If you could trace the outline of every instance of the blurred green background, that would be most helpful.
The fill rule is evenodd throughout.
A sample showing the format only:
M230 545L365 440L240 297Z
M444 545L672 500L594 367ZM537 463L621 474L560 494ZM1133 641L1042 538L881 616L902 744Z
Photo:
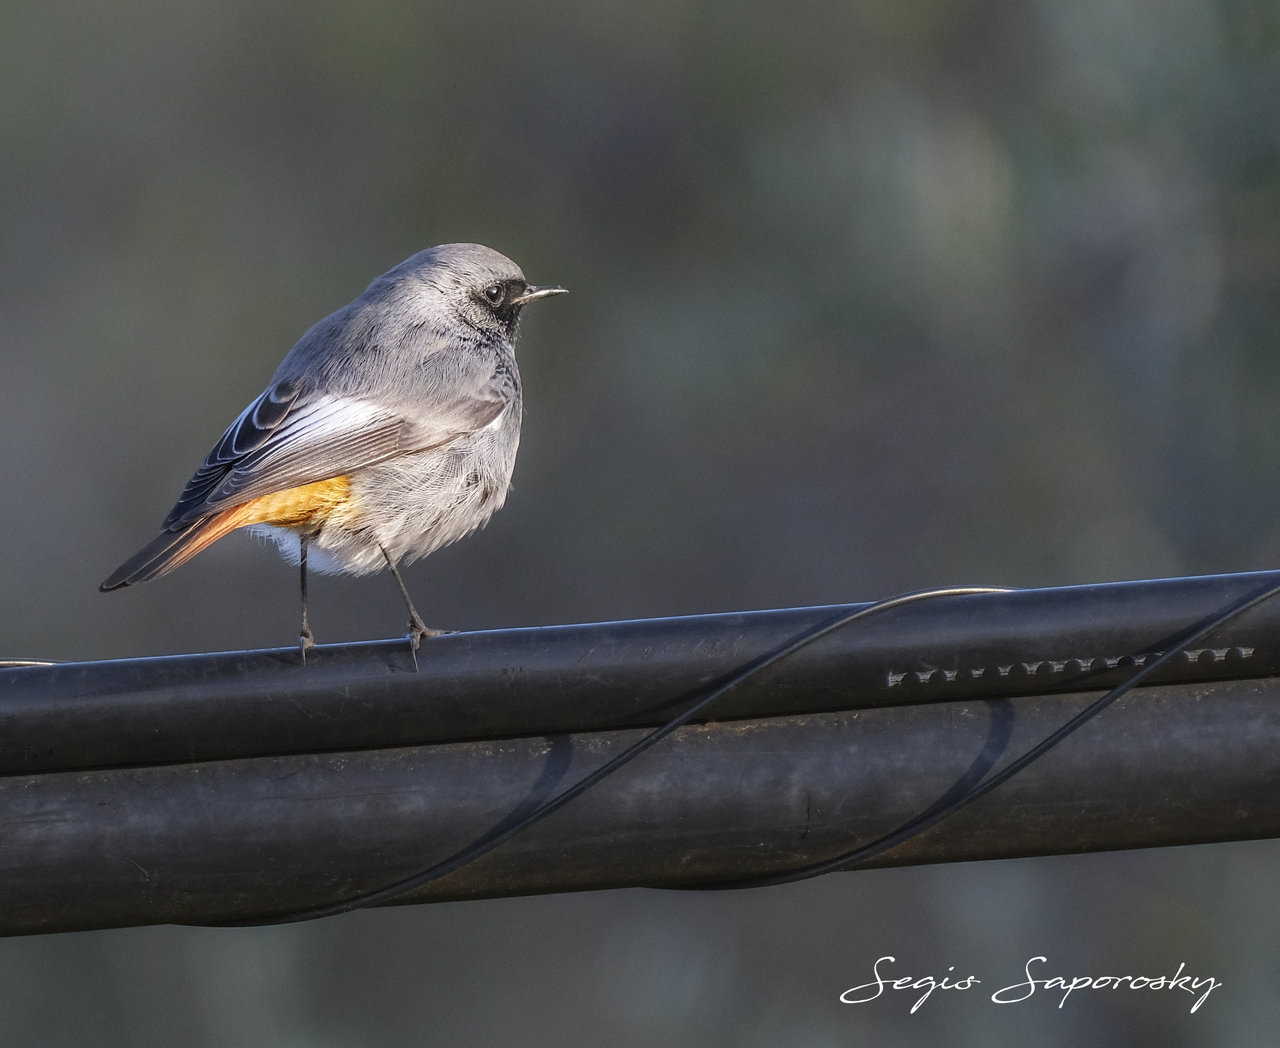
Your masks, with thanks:
M574 293L526 315L521 351L528 414L512 499L485 532L408 570L419 605L432 624L474 628L862 600L928 584L1045 585L1266 568L1280 561L1280 5L1259 0L703 3L694 0L292 4L11 0L0 9L0 570L0 654L76 659L283 645L296 637L296 573L252 538L231 537L164 581L103 597L98 581L153 534L190 472L303 331L405 256L437 242L479 240L517 259L533 282L566 284ZM146 929L0 941L0 1026L6 1043L50 1046L775 1045L1080 1043L1256 1044L1274 1037L1279 846L1269 842L841 875L791 887L714 896L635 891L397 909L266 931ZM1096 993L998 1008L986 999L1042 953L1065 975L1196 973L1226 982L1195 1016L1183 994ZM312 619L321 642L398 634L404 617L389 580L316 579ZM987 991L842 1007L836 999L886 953L912 974L979 974Z

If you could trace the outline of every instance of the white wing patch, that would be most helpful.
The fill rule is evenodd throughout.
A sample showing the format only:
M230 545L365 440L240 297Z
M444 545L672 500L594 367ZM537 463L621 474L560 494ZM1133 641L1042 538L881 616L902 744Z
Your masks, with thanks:
M463 435L498 422L507 403L504 399L475 395L436 405L430 416L410 420L365 398L303 392L295 383L283 382L265 392L240 414L190 480L163 527L171 531L219 511L268 494L346 474L404 453L439 447Z
M402 418L361 399L323 396L293 407L275 427L262 431L255 422L258 401L242 414L193 477L164 526L171 529L233 505L241 504L262 495L334 477L402 453L401 432L408 427Z

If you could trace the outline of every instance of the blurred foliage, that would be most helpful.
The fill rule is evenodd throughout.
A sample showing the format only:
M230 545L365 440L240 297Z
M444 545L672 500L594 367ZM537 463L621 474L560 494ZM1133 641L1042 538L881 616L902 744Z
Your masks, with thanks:
M402 258L431 243L475 239L512 255L535 282L563 282L574 294L528 315L521 352L529 411L513 499L485 533L410 570L419 604L441 625L475 627L865 599L916 586L968 582L1038 585L1273 567L1280 549L1280 365L1280 4L1251 0L742 2L342 3L10 1L0 12L0 307L6 380L0 387L4 654L80 658L291 643L295 628L294 573L248 539L228 539L169 579L107 598L94 591L104 573L151 536L191 470L304 329ZM636 893L394 911L263 933L148 930L3 943L5 1026L21 1044L298 1045L468 1043L671 1045L955 1041L1069 1043L1080 1020L1109 1042L1158 1037L1163 1044L1254 1043L1278 1016L1266 983L1277 929L1269 889L1277 849L1263 844L868 874L720 899ZM1166 1000L1073 1000L1064 1013L940 999L909 1018L904 1007L841 1009L834 999L883 952L926 966L1019 966L1030 951L1060 954L1078 971L1196 967L1230 986L1194 1018ZM312 611L321 641L391 634L401 615L389 581L319 580Z

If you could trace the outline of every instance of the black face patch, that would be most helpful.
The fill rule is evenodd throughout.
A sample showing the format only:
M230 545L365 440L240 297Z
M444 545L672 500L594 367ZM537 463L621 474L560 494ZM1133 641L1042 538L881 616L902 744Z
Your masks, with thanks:
M521 307L514 302L527 288L526 282L518 279L500 280L485 285L477 290L474 297L498 322L509 334L513 334L517 323Z

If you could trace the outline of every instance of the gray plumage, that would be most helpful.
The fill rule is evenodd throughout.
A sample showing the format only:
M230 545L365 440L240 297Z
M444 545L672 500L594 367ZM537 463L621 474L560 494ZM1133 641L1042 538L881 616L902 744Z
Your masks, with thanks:
M326 516L284 527L252 524L276 540L287 557L298 560L300 538L307 543L313 568L362 574L428 554L482 526L506 499L519 440L523 397L514 351L521 308L527 303L564 289L530 287L516 264L488 247L451 243L420 252L373 281L362 295L309 329L283 360L266 390L232 424L191 479L163 525L163 534L102 583L105 590L163 575L226 532L236 509L258 498L337 477L349 477L349 499Z

